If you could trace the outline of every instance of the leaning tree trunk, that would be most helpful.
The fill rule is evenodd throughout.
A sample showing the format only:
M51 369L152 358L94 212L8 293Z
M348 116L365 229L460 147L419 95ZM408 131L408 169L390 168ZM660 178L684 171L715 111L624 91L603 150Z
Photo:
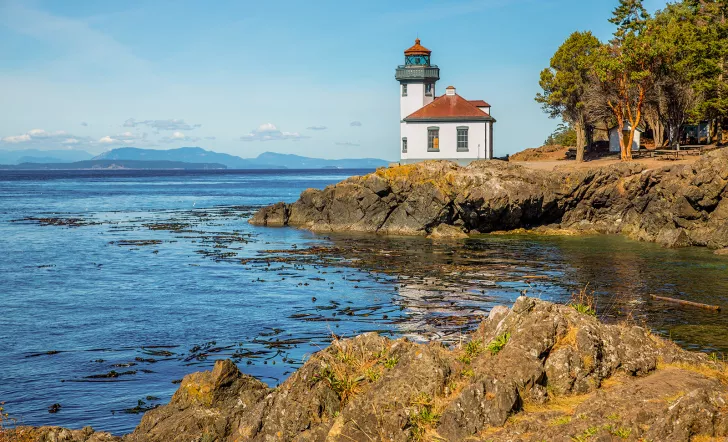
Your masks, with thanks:
M660 116L659 111L651 106L646 108L644 114L644 118L647 123L652 130L653 134L653 138L655 143L655 147L659 148L663 146L664 142L665 125Z
M576 133L576 162L583 162L584 158L584 152L585 140L586 138L585 133L586 129L584 119L574 124L574 129Z

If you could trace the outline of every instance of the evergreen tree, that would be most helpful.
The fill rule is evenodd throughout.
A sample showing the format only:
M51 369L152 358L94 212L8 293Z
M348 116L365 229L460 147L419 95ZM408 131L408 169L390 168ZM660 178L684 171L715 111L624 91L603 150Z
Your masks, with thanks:
M601 45L598 39L590 32L575 32L562 44L551 59L550 66L542 71L539 83L544 92L536 95L536 101L542 104L543 109L553 118L561 118L570 124L576 133L577 162L583 161L584 152L588 122L584 96L589 84L589 76L594 60L595 53Z

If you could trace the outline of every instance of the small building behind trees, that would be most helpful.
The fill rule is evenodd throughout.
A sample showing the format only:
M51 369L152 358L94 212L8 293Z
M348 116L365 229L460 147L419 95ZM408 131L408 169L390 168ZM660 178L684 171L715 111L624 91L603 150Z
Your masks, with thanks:
M631 127L629 122L625 121L621 134L617 125L609 129L609 148L610 152L621 152L620 138L624 139L625 147L629 142ZM641 135L644 131L644 129L638 126L635 131L632 146L632 151L639 151Z

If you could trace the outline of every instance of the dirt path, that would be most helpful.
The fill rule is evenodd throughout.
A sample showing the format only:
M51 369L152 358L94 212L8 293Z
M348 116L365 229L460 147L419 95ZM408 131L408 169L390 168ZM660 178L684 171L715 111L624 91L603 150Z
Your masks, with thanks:
M567 171L572 170L597 168L619 163L619 158L613 157L608 157L577 163L572 160L540 161L512 161L512 163L524 166L532 169L549 171L558 170ZM701 157L697 155L689 155L677 160L671 160L664 158L642 158L633 160L633 162L645 165L650 169L658 168L670 165L692 164Z

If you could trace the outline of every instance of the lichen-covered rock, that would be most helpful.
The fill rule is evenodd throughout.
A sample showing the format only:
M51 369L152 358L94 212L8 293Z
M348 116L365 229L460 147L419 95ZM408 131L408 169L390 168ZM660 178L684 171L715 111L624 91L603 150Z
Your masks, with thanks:
M450 240L467 238L468 236L462 229L457 227L446 224L440 224L432 230L428 238L435 240Z
M637 326L603 324L593 315L579 313L575 308L520 296L512 308L494 307L480 327L458 346L448 349L437 343L419 344L404 339L390 340L373 333L336 341L313 356L294 374L274 390L240 372L231 361L217 361L212 371L187 375L169 404L148 412L134 432L123 437L123 442L170 441L195 441L312 442L440 440L553 441L629 439L687 441L696 436L728 437L728 366L705 355L687 352ZM54 428L30 430L45 432L42 441L119 441L108 434Z
M122 439L105 432L96 432L92 427L85 427L79 430L72 430L60 427L53 427L47 426L37 428L25 427L21 427L10 430L4 430L0 428L0 441L15 442L85 442L121 442Z
M503 231L549 226L540 231L545 234L602 233L621 233L635 239L660 243L668 247L703 246L715 249L728 248L728 148L708 153L694 164L648 169L637 163L626 163L588 170L544 172L499 161L476 161L465 167L446 161L432 161L380 169L369 175L351 178L322 190L309 189L303 192L299 200L291 204L280 203L262 209L250 220L251 224L272 226L289 225L321 232L348 231L406 235L429 235L450 225L465 233Z
M266 385L252 377L242 374L231 360L221 360L216 362L212 371L193 373L185 377L168 405L147 412L133 433L125 437L126 441L138 442L187 441L207 438L211 440L225 440L238 432L237 419L257 405L270 390Z

